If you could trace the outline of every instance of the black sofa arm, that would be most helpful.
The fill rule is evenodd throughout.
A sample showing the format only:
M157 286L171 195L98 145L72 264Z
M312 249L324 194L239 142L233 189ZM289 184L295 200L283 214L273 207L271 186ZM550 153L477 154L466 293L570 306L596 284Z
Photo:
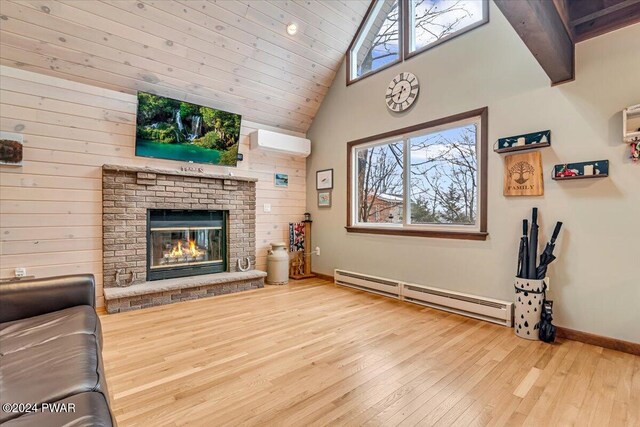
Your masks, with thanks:
M0 284L0 323L31 317L80 305L89 305L95 308L95 280L93 274L71 275L36 279Z

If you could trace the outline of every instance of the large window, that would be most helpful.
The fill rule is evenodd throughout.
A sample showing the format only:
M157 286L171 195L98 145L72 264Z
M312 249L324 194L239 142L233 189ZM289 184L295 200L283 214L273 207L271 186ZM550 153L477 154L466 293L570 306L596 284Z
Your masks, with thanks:
M355 232L415 235L475 239L484 239L486 235L486 130L487 108L465 113L349 143L349 195L348 230Z
M366 16L347 53L347 84L355 81L447 40L488 22L488 0L374 0Z
M427 49L457 35L461 34L487 22L488 18L487 2L482 0L409 0L408 16L409 20L407 27L409 42L407 48L408 54Z

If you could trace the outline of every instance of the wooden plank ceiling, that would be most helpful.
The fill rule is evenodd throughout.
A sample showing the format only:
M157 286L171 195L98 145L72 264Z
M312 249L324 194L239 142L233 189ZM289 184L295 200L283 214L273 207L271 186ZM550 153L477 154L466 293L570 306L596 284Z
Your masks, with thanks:
M574 0L532 1L495 0L496 4L538 61L551 80L552 85L571 81L575 78L575 44L580 42L632 24L640 22L640 0Z
M369 5L369 0L272 0L266 1L246 0L224 1L186 0L179 1L91 0L1 0L0 5L0 60L2 64L129 93L142 90L242 114L247 120L300 132L307 131L333 79L347 49ZM288 23L297 23L298 33L292 37L285 32Z
M566 10L566 16L562 16L568 21L568 28L570 34L576 43L635 23L640 22L640 0L555 0L556 4L561 3L562 5L558 7L561 17Z

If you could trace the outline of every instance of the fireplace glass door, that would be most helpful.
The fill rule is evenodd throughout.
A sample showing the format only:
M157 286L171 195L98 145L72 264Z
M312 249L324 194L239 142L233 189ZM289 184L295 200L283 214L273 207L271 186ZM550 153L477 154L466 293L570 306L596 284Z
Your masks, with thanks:
M180 227L178 228L151 228L151 246L152 250L151 263L150 269L173 267L191 266L223 262L222 253L222 227Z
M148 257L147 268L147 280L155 280L180 277L214 273L226 271L226 254L225 215L224 211L170 210L151 210L149 214L147 246Z

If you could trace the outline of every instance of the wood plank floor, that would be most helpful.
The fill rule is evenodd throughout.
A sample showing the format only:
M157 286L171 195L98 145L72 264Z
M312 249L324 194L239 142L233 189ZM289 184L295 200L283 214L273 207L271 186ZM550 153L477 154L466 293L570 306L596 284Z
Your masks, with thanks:
M362 292L338 287L322 280L312 279L288 285L200 300L183 302L134 312L102 316L104 335L104 362L114 410L119 425L189 426L250 425L272 426L369 425L389 426L432 425L526 425L627 426L640 425L640 357L571 341L560 341L553 345L518 339L511 329Z

